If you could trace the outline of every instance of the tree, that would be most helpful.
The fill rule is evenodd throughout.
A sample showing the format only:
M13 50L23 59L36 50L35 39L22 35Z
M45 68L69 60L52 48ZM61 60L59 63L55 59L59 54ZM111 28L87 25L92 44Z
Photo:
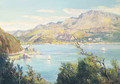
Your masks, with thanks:
M22 72L22 68L19 67L21 66L14 67L13 64L13 60L11 63L10 61L5 54L1 54L0 57L0 84L27 84L27 80L26 80L24 76L23 78Z
M50 83L43 79L39 73L37 75L36 71L35 73L31 66L28 65L28 68L27 75L23 75L23 71L21 66L20 65L14 66L14 61L11 61L10 63L10 59L8 59L7 55L3 54L0 54L0 84L50 84Z
M94 63L94 62L92 57L89 57L85 58L79 61L78 64L77 72L77 76L76 76L78 80L78 83L76 84L102 84L103 76L102 78L101 73L104 73L102 72L101 71L102 67L98 64Z
M35 73L30 65L26 65L28 66L28 73L27 71L28 81L31 83L29 84L34 84L35 82L35 77L36 79L35 75L36 77L36 73Z
M58 74L57 83L58 84L120 84L120 67L119 67L117 62L114 60L112 60L112 64L113 68L110 68L106 67L105 62L104 64L105 59L101 57L96 56L92 53L88 53L83 50L85 49L82 49L80 44L78 42L77 40L76 45L79 50L79 53L85 56L86 56L86 57L78 61L78 64L77 62L76 67L72 67L75 65L71 63L66 63L62 64L61 68L60 69L60 73Z
M77 80L76 79L77 68L77 64L68 63L64 64L66 63L63 63L60 69L61 72L58 74L57 83L58 84L75 84Z

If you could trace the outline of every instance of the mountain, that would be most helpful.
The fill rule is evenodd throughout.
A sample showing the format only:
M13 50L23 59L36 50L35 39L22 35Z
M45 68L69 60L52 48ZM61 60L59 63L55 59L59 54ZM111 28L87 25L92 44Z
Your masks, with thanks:
M72 17L62 22L58 22L56 23L51 22L45 25L39 25L34 28L34 29L22 32L18 31L20 32L17 31L13 33L12 34L16 37L22 41L26 42L35 43L46 43L63 42L67 42L74 41L76 40L72 37L74 36L80 40L78 41L91 42L99 42L103 41L112 42L119 42L120 40L120 16L110 13L98 11L92 10L89 11L85 13L83 13L77 17Z
M0 53L5 53L10 54L15 53L23 50L22 49L22 48L19 41L18 40L17 41L15 37L6 32L3 32L5 31L0 28Z

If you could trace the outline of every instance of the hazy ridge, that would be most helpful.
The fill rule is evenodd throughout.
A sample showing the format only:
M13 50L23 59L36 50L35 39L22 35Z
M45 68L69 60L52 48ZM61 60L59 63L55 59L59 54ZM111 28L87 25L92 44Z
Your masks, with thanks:
M62 22L56 22L58 23L51 22L45 25L39 25L34 28L35 29L25 31L21 31L9 32L23 42L36 43L48 43L65 42L71 42L75 41L73 37L74 36L78 38L80 40L78 41L91 42L119 42L120 40L120 16L113 14L105 12L90 10L89 12L83 13L77 17L72 17ZM84 37L84 41L83 39Z

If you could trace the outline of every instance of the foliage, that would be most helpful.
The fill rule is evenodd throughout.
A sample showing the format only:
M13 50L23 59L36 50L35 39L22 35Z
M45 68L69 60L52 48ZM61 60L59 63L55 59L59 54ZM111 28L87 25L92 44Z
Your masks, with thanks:
M76 64L69 63L63 64L62 65L60 69L60 73L58 74L57 83L58 84L112 84L110 83L115 84L119 84L120 82L120 76L119 71L120 73L120 68L118 65L117 67L117 62L113 60L112 63L113 68L106 68L107 70L107 74L109 77L109 81L106 75L106 73L104 69L104 67L103 67L99 64L95 62L94 58L90 56L91 57L88 57L78 61L78 63Z
M76 64L66 63L67 64L63 63L60 69L61 72L58 74L57 83L58 84L76 84L74 83L78 80L76 80L76 76L77 70L76 71L77 67Z
M0 27L0 53L9 53L7 54L15 53L21 51L22 51L23 48L21 46L18 40L13 36L6 32L4 32Z
M23 71L21 66L20 65L14 66L14 64L13 66L14 62L9 60L7 56L4 54L0 54L0 84L50 84L50 83L43 79L40 74L35 73L32 68L32 67L28 65L28 70L27 75L23 75Z
M11 63L9 59L5 59L5 56L7 55L2 55L0 58L0 84L28 84L26 79L24 78L26 77L23 77L22 67L19 66L19 65L16 67L13 66L13 60Z
M55 84L120 84L120 67L119 67L117 62L118 61L114 60L113 59L111 63L113 67L111 68L107 68L104 62L105 59L101 57L101 58L96 56L95 57L93 53L88 53L83 50L78 42L76 43L77 49L78 47L80 51L79 53L85 56L86 56L86 58L79 60L77 64L68 63L64 64L63 63L60 69L60 73L58 74L57 83Z
M78 62L78 70L77 68L78 72L77 74L78 84L92 84L90 83L95 84L100 84L101 82L101 78L103 78L99 76L101 76L101 72L100 71L102 67L98 64L94 63L93 58L91 57L87 57L89 58L86 58Z

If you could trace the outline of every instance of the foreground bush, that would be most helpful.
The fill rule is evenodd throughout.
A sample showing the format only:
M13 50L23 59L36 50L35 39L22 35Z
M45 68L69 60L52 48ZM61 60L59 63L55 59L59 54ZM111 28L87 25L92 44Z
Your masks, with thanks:
M21 65L17 65L16 68L13 64L13 62L10 62L10 61L5 54L0 54L0 84L51 84L49 83L40 76L41 75L36 73L31 69L33 68L28 65L28 70L27 75L23 75L22 67L19 66Z
M62 64L62 65L60 69L60 73L58 74L57 83L58 84L120 84L120 67L118 66L116 61L112 61L112 64L113 68L106 68L107 72L108 78L109 76L109 81L108 79L105 73L106 73L104 70L104 66L103 68L100 64L94 62L92 57L88 57L86 58L85 58L81 60L79 60L77 64L67 63L66 64Z
M78 42L76 44L77 48L79 48L80 52L78 52L82 55L86 56L85 58L78 61L78 63L74 64L70 63L62 64L62 66L60 68L60 73L58 74L57 83L58 84L120 84L120 67L119 67L117 62L116 60L112 60L111 62L112 66L112 68L107 68L104 62L105 59L103 58L97 57L99 56L94 56L94 54L92 53L88 53L83 50Z

